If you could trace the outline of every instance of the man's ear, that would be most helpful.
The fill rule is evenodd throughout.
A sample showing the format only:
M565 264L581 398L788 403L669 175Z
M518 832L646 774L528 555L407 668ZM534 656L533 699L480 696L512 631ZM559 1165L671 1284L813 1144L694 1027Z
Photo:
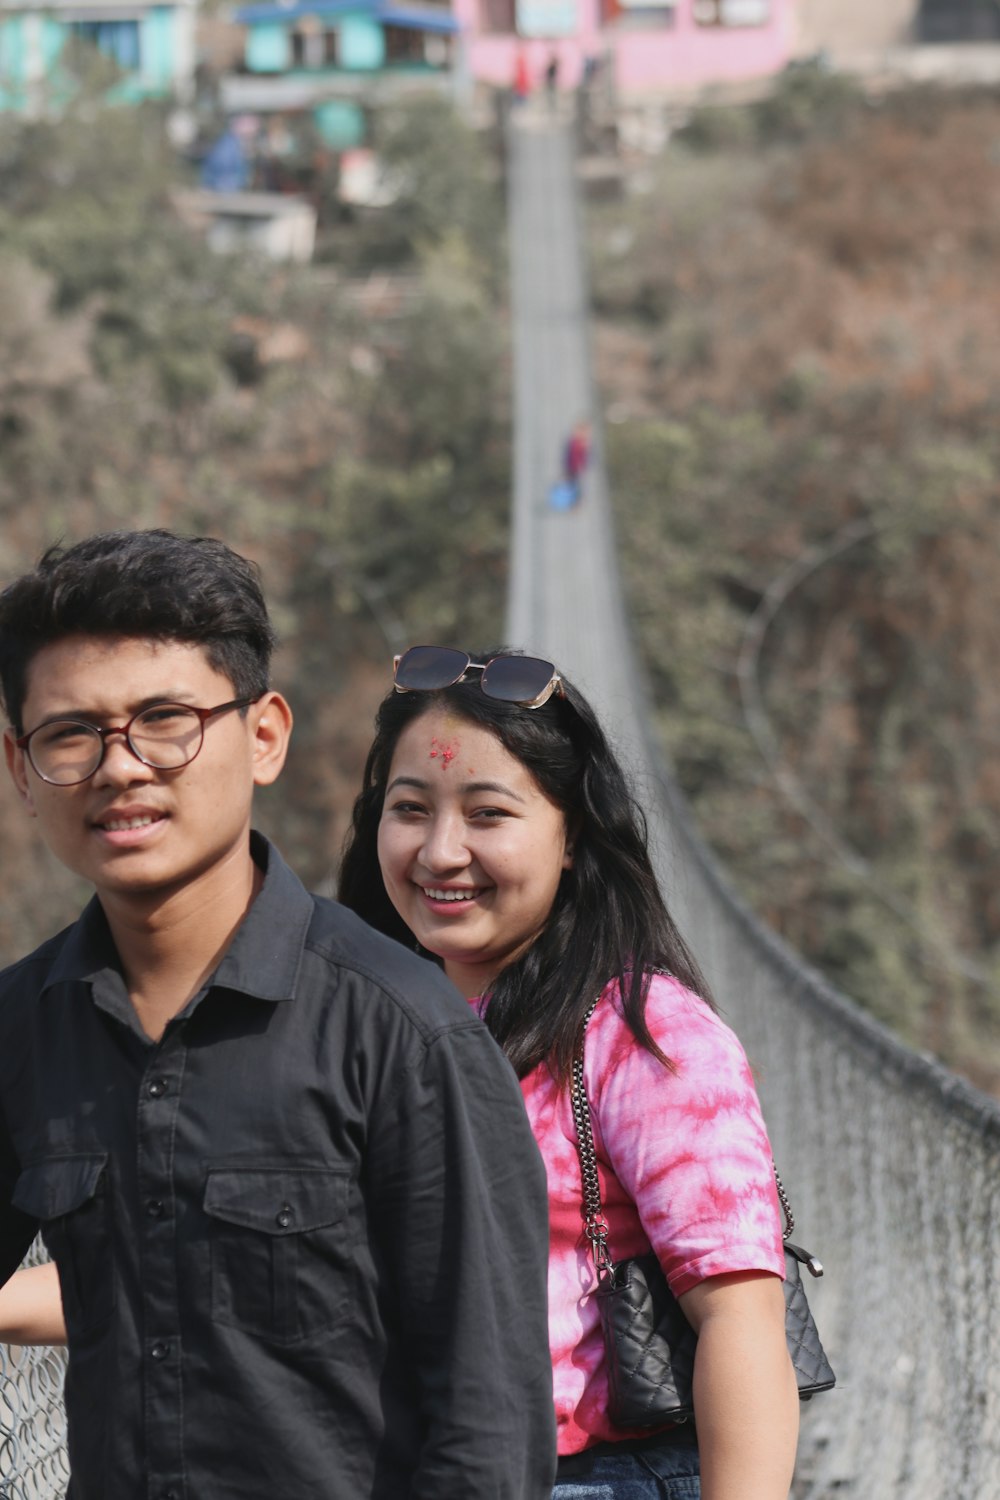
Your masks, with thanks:
M17 747L15 740L15 731L8 727L4 732L4 750L7 767L19 796L29 815L35 817L36 811L29 781L27 777L25 752Z
M282 695L276 692L267 692L248 711L254 739L253 754L254 784L258 786L270 785L278 778L285 762L294 718L289 705Z

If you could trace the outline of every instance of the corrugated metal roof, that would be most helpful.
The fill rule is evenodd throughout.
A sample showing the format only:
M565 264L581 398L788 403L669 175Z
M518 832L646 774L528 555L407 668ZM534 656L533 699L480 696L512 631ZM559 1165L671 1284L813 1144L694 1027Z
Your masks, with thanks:
M243 6L236 11L235 20L244 25L274 22L293 22L308 16L332 16L350 14L365 15L378 22L412 29L445 34L457 33L460 28L454 17L447 11L428 7L385 4L365 4L363 0L293 0L289 3L282 3L278 0L262 0L262 2Z

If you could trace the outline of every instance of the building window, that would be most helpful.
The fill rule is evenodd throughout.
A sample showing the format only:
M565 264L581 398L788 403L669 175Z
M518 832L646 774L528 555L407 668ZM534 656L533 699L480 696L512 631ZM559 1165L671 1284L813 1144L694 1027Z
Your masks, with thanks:
M339 58L339 37L336 29L324 29L314 17L307 17L291 34L291 62L293 67L305 70L314 70L337 66Z
M424 40L423 33L415 29L391 24L384 25L385 55L387 63L421 63L425 62Z
M934 43L992 41L1000 40L1000 7L995 0L922 0L919 10L917 29L919 41Z
M69 23L70 36L76 41L86 46L93 46L105 56L110 58L126 71L138 70L140 63L139 30L138 20L76 21Z
M771 20L771 0L694 0L693 11L694 20L699 26L728 28L749 27L766 25Z
M483 32L497 34L512 34L515 30L515 0L481 0L481 23Z
M615 25L619 30L669 30L675 25L676 15L675 0L600 0L601 26Z

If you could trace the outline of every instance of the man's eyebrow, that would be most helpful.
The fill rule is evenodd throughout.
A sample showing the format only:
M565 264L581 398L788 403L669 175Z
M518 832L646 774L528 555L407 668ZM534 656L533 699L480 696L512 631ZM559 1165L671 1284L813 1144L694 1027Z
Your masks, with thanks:
M135 702L133 706L124 710L121 714L81 708L58 709L47 714L39 723L46 724L68 720L91 722L103 719L114 719L124 722L149 708L171 703L176 703L184 707L194 707L190 693L185 691L178 693L155 693Z

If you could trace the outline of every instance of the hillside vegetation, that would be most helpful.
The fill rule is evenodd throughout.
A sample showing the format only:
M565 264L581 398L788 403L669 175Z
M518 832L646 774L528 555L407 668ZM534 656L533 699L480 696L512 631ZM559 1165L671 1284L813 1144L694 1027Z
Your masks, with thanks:
M370 737L374 708L390 680L391 653L415 635L482 643L498 636L506 565L507 457L505 354L496 251L502 211L483 146L438 103L417 104L383 122L385 152L406 185L398 203L377 218L337 223L324 240L322 262L295 270L213 255L176 217L170 193L183 178L155 111L106 110L85 98L63 121L0 122L0 579L10 580L52 543L109 527L160 526L219 535L259 561L283 642L274 679L291 699L297 719L290 767L261 803L261 819L309 884L330 880ZM84 892L47 858L9 785L0 802L0 961L18 956L75 914Z
M1000 1090L1000 690L995 681L1000 373L996 265L1000 239L1000 103L991 94L915 93L869 102L841 80L800 69L753 109L701 111L656 164L633 171L627 201L593 211L591 257L612 481L634 618L653 684L664 741L705 832L756 909L850 995L984 1086ZM500 205L481 143L435 103L382 120L382 148L406 188L392 210L327 226L316 265L293 270L212 256L174 213L171 194L183 177L155 111L107 111L85 97L62 122L0 119L0 577L12 577L50 543L109 526L161 525L222 535L260 561L283 641L275 675L298 714L291 765L260 813L308 883L329 881L393 648L416 636L479 645L499 637L504 585L509 454ZM75 913L84 892L43 854L10 789L1 800L0 961L18 955Z
M706 835L756 909L837 983L916 1045L932 1051L988 1089L1000 1086L1000 702L997 601L1000 590L1000 347L995 332L1000 311L1000 99L920 91L869 102L838 78L793 72L769 102L748 110L702 112L652 167L633 174L627 202L592 215L592 263L612 476L635 622L653 686L665 745Z

